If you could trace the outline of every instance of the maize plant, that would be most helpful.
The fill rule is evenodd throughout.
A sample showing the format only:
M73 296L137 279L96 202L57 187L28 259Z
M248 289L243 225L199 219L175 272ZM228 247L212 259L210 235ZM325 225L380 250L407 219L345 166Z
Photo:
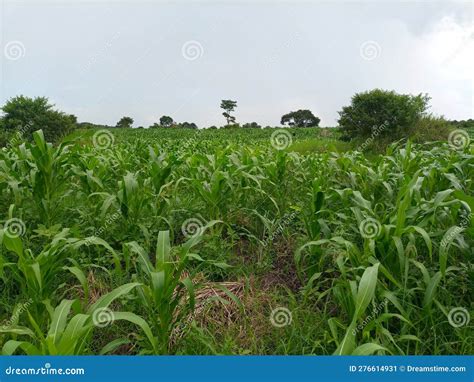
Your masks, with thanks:
M284 147L272 141L273 129L233 129L208 130L160 129L85 130L55 146L45 141L41 130L34 133L32 142L18 142L0 150L0 347L4 354L357 354L427 355L432 354L473 354L472 283L474 250L474 150L472 144L461 148L440 141L419 145L406 141L394 143L382 155L368 152L321 137L319 129L287 129L289 141ZM291 313L283 326L277 322L272 312L282 307ZM319 150L300 148L316 140ZM106 326L100 317L109 316ZM105 143L97 137L105 133Z

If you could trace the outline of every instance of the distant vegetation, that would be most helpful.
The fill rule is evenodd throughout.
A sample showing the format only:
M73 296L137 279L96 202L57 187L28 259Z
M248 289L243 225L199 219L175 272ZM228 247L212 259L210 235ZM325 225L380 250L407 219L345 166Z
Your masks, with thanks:
M30 139L34 131L42 129L46 140L55 141L66 135L76 128L77 119L74 115L70 115L55 109L53 104L49 103L48 99L44 97L31 98L23 96L19 96L9 99L1 109L3 112L3 116L0 120L0 127L4 134L14 135L18 139Z
M339 112L338 129L341 133L337 138L346 141L351 141L355 146L364 142L364 149L378 152L382 152L391 143L401 139L410 138L415 142L421 143L431 141L446 140L451 130L458 128L474 130L474 120L456 121L447 121L443 118L434 116L428 112L430 97L422 94L416 96L378 89L369 91L355 94L351 100L351 104L342 108ZM46 139L52 142L58 141L75 129L92 129L133 128L134 119L129 116L124 116L114 126L104 125L88 122L77 122L77 117L58 110L44 97L31 98L22 96L9 99L2 109L3 115L0 119L0 147L8 144L13 140L31 139L31 133L39 129L43 130ZM237 100L223 99L220 104L226 123L222 126L202 126L211 130L219 129L251 129L274 128L275 126L262 126L257 122L237 123L234 113L237 107ZM282 115L280 123L284 126L301 128L318 127L321 119L314 115L312 111L307 109L300 109ZM177 122L172 116L164 115L148 128L198 129L197 124L192 122ZM143 129L143 126L138 126L137 129Z
M310 110L303 110L299 109L301 110L291 112L282 116L280 124L284 125L287 124L292 127L315 127L319 126L320 119L313 114Z

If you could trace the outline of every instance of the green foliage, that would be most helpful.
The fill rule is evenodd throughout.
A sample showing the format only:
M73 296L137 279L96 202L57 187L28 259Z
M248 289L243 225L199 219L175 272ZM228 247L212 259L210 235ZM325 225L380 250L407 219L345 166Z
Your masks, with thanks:
M261 125L260 125L256 122L252 122L250 123L246 123L242 125L242 128L251 128L260 129L262 128Z
M458 327L451 325L453 308L462 308L472 315L471 280L474 239L474 154L472 146L453 148L445 141L421 145L409 142L390 145L382 156L362 152L335 140L337 130L324 137L321 129L285 128L294 144L281 151L272 146L273 129L226 129L200 130L159 128L146 130L112 129L113 143L104 148L94 144L95 129L76 132L56 147L47 142L39 131L34 134L33 142L0 150L0 205L3 212L0 222L0 347L4 354L456 354L472 354L472 322ZM271 315L276 307L287 307L293 320L285 327L272 326ZM105 312L113 319L106 325L96 319Z
M448 121L454 128L459 129L474 129L474 119L468 119L466 120L454 120Z
M13 131L20 135L21 140L30 139L32 132L42 129L44 135L47 140L55 142L68 134L76 128L77 120L75 116L66 114L60 111L54 110L54 105L50 104L47 98L43 97L30 98L22 96L10 98L2 108L4 114L1 125L2 130Z
M393 91L387 91L379 89L355 94L351 100L351 105L343 107L339 114L340 117L338 122L343 132L345 138L351 139L357 137L366 138L374 134L378 137L390 136L394 140L407 136L425 114L428 108L429 96L420 94L416 96L404 94L398 94Z
M230 113L234 111L237 106L237 102L236 101L228 100L222 100L221 103L220 108L224 110L223 115L226 119L227 125L230 125L235 123L235 117L230 114Z
M287 124L293 127L315 127L319 126L320 118L316 117L310 110L304 109L299 110L290 112L286 114L281 117L281 124L283 125Z
M448 121L441 117L436 117L428 115L429 116L424 116L416 123L414 127L410 133L410 139L414 142L418 143L422 143L436 141L448 141L449 134L452 129Z
M169 127L173 126L175 122L174 121L171 117L165 115L161 117L159 121L160 125L160 126L165 127Z
M116 127L117 128L131 128L134 122L134 120L130 117L124 116L117 122Z

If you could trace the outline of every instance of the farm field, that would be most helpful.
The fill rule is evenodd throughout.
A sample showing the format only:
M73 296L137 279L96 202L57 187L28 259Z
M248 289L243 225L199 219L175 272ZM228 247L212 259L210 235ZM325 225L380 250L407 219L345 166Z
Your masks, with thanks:
M339 140L337 130L316 128L199 130L162 128L156 129L77 130L57 145L47 143L40 132L35 132L33 141L0 149L1 224L0 235L0 346L3 354L56 355L111 354L345 354L440 355L473 353L472 293L474 246L474 145L461 148L442 142L419 145L404 141L391 145L384 154L365 153L363 147Z

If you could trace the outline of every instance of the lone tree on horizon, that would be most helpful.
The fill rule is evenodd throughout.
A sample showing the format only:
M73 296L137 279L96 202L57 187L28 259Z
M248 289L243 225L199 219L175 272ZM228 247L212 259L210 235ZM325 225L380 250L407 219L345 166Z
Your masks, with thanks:
M283 125L287 124L293 127L316 127L319 125L320 119L313 114L310 110L304 109L299 110L290 112L286 114L281 117L281 124Z
M119 119L121 120L117 122L116 127L119 128L131 128L133 124L134 120L130 117L126 117L126 116Z
M228 100L222 100L221 103L220 108L224 109L223 115L226 119L228 125L235 123L235 117L230 114L230 113L234 111L237 106L237 102L236 101Z

